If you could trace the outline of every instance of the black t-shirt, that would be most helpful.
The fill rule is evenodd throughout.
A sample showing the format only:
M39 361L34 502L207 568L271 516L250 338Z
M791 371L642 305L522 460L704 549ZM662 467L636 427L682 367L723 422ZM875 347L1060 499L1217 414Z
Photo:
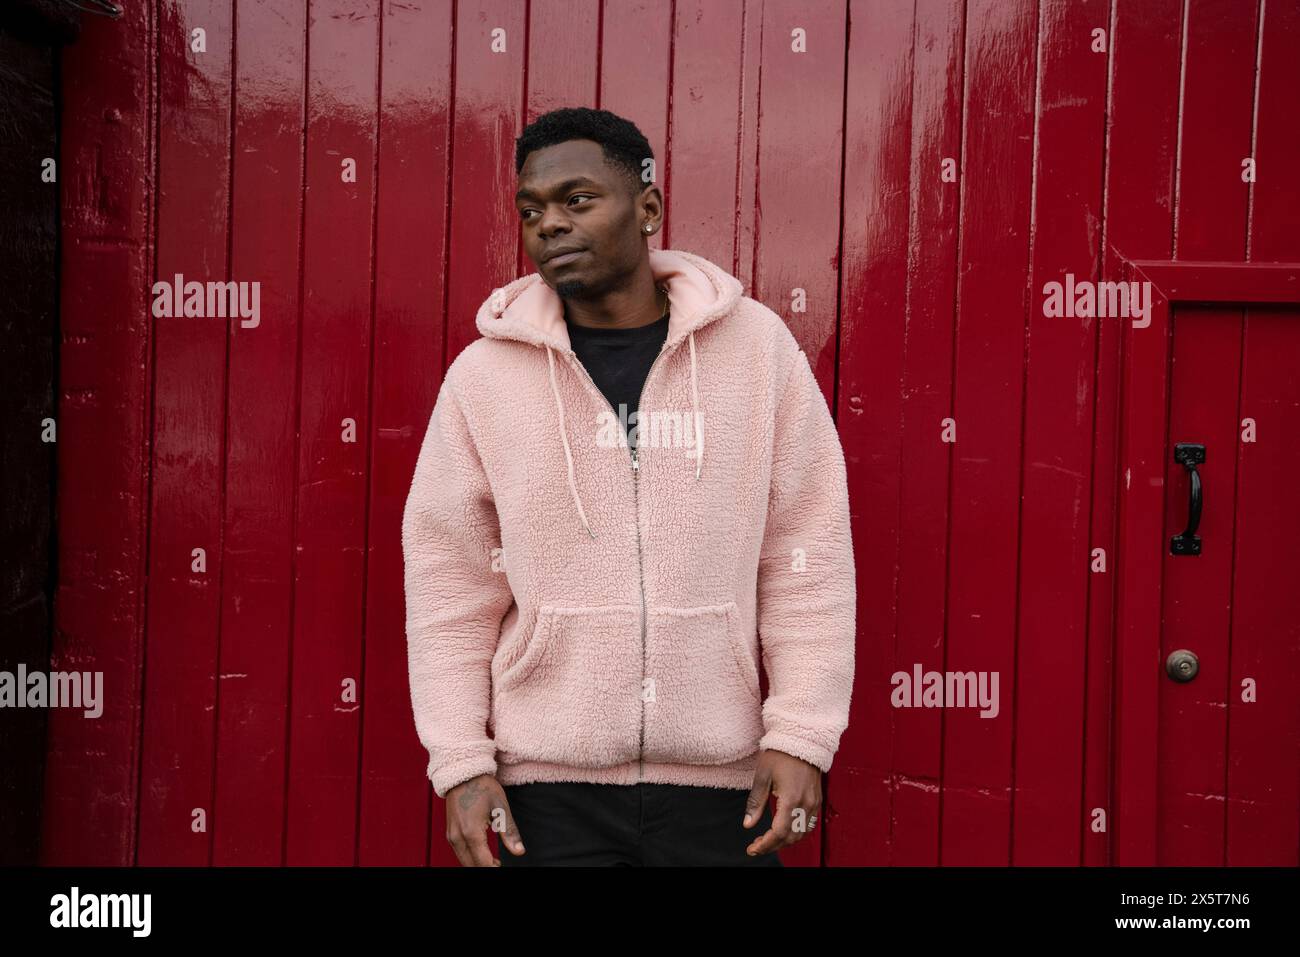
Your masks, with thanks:
M620 418L631 429L637 422L630 417L638 408L643 387L650 368L666 340L670 316L665 316L651 324L635 328L592 328L577 325L565 318L572 348L596 385L608 400L618 417L620 404L626 405L626 415Z

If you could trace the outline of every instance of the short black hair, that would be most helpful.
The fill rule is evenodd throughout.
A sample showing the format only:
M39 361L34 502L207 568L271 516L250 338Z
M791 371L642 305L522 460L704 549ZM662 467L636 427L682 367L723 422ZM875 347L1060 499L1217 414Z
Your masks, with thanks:
M643 160L654 157L649 142L634 123L609 111L586 108L560 108L542 115L526 126L516 141L516 173L520 173L528 154L535 150L575 139L590 139L600 144L607 163L623 177L633 199L649 184L642 180Z

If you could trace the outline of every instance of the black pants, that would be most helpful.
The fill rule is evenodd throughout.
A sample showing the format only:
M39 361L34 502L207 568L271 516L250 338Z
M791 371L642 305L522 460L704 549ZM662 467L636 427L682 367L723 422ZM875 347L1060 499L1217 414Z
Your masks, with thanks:
M748 789L697 787L652 783L617 785L571 782L537 782L503 786L526 852L517 857L498 841L501 866L783 866L775 851L755 856L746 855L746 847L770 828L773 814L766 806L757 825L747 830L742 824Z

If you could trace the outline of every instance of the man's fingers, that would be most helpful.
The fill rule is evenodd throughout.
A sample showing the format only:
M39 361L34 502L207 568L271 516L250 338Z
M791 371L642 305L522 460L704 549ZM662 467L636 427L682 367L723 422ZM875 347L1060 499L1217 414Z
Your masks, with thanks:
M784 845L790 832L790 801L778 792L776 812L773 816L772 827L748 846L747 852L755 856L766 853Z
M471 866L499 866L494 863L494 858L491 852L485 830L479 830L469 836L468 843Z
M773 827L750 844L747 850L756 855L765 853L795 844L816 828L816 823L808 823L820 818L820 802L816 794L804 795L798 803L777 793L777 810L773 817Z
M522 855L525 850L517 825L510 810L508 801L503 792L499 797L499 806L493 807L490 818L490 827L497 834L501 846L516 856Z
M771 783L771 777L769 772L762 770L756 776L747 798L743 823L744 828L751 828L758 822L768 801Z
M747 854L754 856L759 856L776 849L780 844L781 839L776 830L774 822L773 827L751 843L747 849Z
M464 867L472 866L472 861L469 855L468 845L463 835L458 832L446 834L446 838L454 853L460 865Z

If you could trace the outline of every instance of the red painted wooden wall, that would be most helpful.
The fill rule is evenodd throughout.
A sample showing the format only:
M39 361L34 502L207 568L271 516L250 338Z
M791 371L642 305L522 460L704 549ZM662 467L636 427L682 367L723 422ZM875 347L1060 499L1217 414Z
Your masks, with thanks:
M59 408L59 574L53 668L103 670L107 705L100 720L52 712L43 837L45 862L113 864L451 864L413 724L406 681L399 515L443 368L474 337L473 312L489 292L525 269L513 207L513 137L536 115L558 106L597 105L634 119L652 143L669 209L661 245L695 251L734 271L751 295L784 316L810 358L836 416L848 460L860 597L858 667L851 721L829 777L826 828L784 855L788 864L1298 863L1300 722L1297 706L1296 543L1297 313L1226 306L1142 339L1121 320L1044 317L1041 288L1050 280L1116 278L1134 260L1300 261L1295 95L1300 88L1300 2L1248 0L153 0L114 22L92 16L64 60L62 338ZM1159 474L1136 492L1122 485L1125 423L1154 423L1137 392L1163 370L1172 328L1181 328L1174 418L1214 417L1203 566L1166 562L1164 602L1117 614L1125 572L1156 568L1188 492L1158 449ZM151 316L153 281L184 278L261 282L261 322ZM994 720L968 708L894 708L891 675L924 669L999 672L1002 704ZM1177 686L1164 677L1160 622L1202 622L1204 683ZM1263 418L1258 456L1235 447L1243 403ZM1242 674L1263 675L1257 708L1234 703ZM1147 533L1120 541L1122 514Z

